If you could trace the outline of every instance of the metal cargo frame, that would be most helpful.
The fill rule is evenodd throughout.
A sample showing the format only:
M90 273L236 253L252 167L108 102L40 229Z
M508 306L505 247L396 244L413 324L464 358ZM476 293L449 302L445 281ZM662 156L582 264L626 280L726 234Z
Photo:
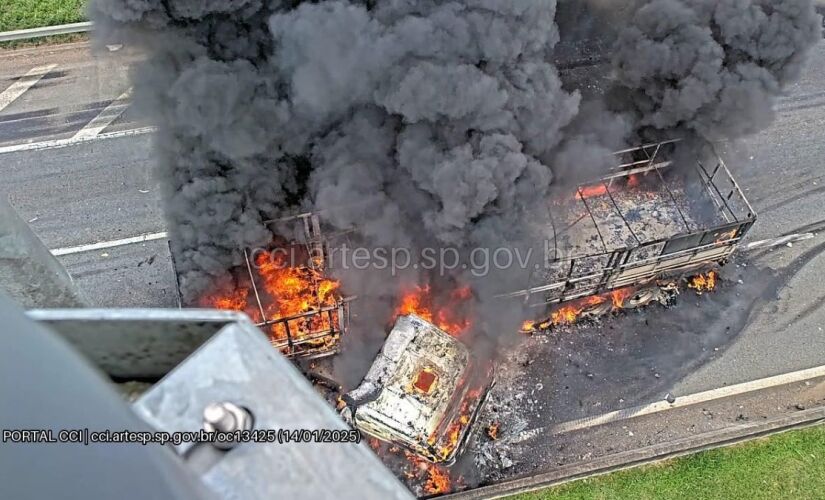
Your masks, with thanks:
M358 297L346 296L337 299L334 304L291 316L280 318L272 318L268 316L260 295L259 276L254 272L249 249L243 249L244 266L252 287L256 310L260 316L254 324L268 334L273 328L282 328L286 338L282 341L271 339L272 345L278 349L288 358L313 359L334 355L340 351L340 338L348 331L350 322L350 303ZM273 234L285 234L284 225L288 224L293 231L292 238L304 246L310 258L306 266L319 270L328 269L327 262L328 246L327 241L323 234L317 213L303 213L297 215L263 222L269 227L279 225L282 231L273 231ZM306 325L316 318L321 318L320 324L329 326L311 331L308 335L297 336L294 332L299 329L302 323ZM170 245L170 253L176 280L178 306L183 307L180 291L180 285L173 253Z
M663 149L678 143L678 139L628 149L614 153L621 160L611 173L597 181L578 185L576 190L586 210L586 215L594 224L603 251L568 257L557 257L548 264L566 270L560 279L504 295L504 297L519 297L532 307L564 302L631 285L642 285L660 277L677 274L722 262L734 252L738 244L755 222L756 214L721 158L714 152L715 166L709 169L700 161L696 161L695 169L700 178L703 190L712 202L723 223L709 227L692 227L687 216L682 212L662 175L662 170L672 165L672 161L663 158ZM654 172L664 188L682 220L685 230L664 238L643 242L636 236L612 196L609 188L618 180L636 174ZM582 187L602 184L606 194L638 245L608 250L599 228L599 224L582 192ZM586 261L599 262L595 269L581 264ZM576 272L585 268L587 272Z

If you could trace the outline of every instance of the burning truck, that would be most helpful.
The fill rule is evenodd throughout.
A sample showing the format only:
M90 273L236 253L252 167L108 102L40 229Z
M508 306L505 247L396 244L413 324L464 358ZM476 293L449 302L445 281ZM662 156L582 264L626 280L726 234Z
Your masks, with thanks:
M362 431L385 442L397 444L433 462L451 464L460 452L475 418L492 383L492 366L477 359L463 343L434 325L413 314L399 317L370 369L359 386L342 397L347 405L343 412L345 420Z
M324 234L318 214L308 213L271 222L274 234L287 235L266 251L242 249L243 263L233 270L238 287L234 290L208 293L194 305L246 312L269 337L271 344L287 357L296 361L309 377L335 392L330 399L345 403L341 412L344 419L359 430L384 442L395 444L433 463L450 464L458 456L492 383L492 363L478 360L466 345L455 337L469 329L469 320L460 313L460 307L437 307L428 286L415 287L402 297L395 313L396 321L361 385L346 394L338 394L341 388L336 382L308 367L318 367L304 362L334 355L339 351L341 338L349 330L350 304L356 297L342 295L338 282L330 278L329 247L335 240ZM470 299L471 289L462 286L449 294L450 305L460 304Z
M579 185L566 197L552 201L551 214L557 214L549 228L544 228L546 240L553 244L548 260L539 272L532 274L527 289L501 295L502 298L516 298L543 311L551 308L551 314L538 321L526 321L521 328L526 332L547 329L557 325L573 323L581 318L596 318L612 311L634 309L656 301L665 303L679 291L680 281L687 279L689 286L700 291L712 288L720 266L724 265L756 220L757 216L722 159L713 152L711 164L699 161L676 168L675 156L678 139L617 151L618 166L598 181Z
M562 199L547 200L554 215L550 227L535 228L551 242L555 251L525 289L500 295L502 300L518 300L551 314L545 320L525 322L522 329L530 332L626 309L633 309L657 301L663 302L679 291L679 281L688 276L700 276L689 285L701 290L711 288L719 266L724 264L756 220L756 215L721 158L714 154L711 165L700 161L688 168L675 168L675 140L617 151L617 167L598 181L579 185ZM386 443L399 446L435 464L451 464L460 453L493 381L492 363L481 363L457 336L470 327L467 318L450 316L456 308L425 305L428 289L424 286L403 298L396 312L397 320L359 387L336 397L343 417L357 429ZM207 295L198 305L246 312L269 336L273 346L295 361L334 355L349 327L350 303L356 298L342 294L340 284L329 277L328 244L318 214L304 214L273 222L273 234L291 235L277 245L289 249L290 262L277 260L282 253L243 251L244 263L235 270L238 288L227 294ZM456 288L448 299L461 302L472 294L468 288Z
M233 290L208 293L194 304L184 304L178 286L178 304L187 307L207 307L244 312L268 335L273 346L288 358L306 360L326 357L339 352L341 338L348 329L350 318L350 303L357 297L341 295L339 282L329 277L328 254L328 239L323 235L318 214L306 213L268 222L274 233L282 236L268 249L242 249L243 263L232 271L238 287ZM174 268L174 252L170 252Z

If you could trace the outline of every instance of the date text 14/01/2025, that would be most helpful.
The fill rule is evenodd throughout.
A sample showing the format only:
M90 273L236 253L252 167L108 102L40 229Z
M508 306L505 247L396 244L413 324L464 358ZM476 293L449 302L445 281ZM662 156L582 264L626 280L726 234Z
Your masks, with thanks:
M239 434L239 442L276 442L281 444L296 443L360 443L361 435L359 431L350 429L343 430L335 429L279 429L277 430L261 430L239 431L231 434Z

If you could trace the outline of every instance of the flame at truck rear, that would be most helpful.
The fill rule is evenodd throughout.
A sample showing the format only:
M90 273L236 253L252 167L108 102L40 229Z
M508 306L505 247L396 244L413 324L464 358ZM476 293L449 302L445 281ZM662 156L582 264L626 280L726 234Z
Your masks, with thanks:
M405 315L413 314L426 321L435 325L440 329L454 336L460 335L470 329L471 323L468 309L472 295L472 290L468 286L454 288L447 293L439 294L437 298L429 284L415 287L408 291L403 293L395 312L395 318Z
M328 243L322 232L320 220L316 214L308 213L271 222L282 225L283 234L296 233L291 238L277 237L268 247L252 250L242 249L243 263L232 270L234 286L230 290L210 291L198 300L197 306L244 312L269 336L272 344L288 357L312 358L326 356L338 352L341 337L348 328L349 318L349 303L355 298L342 295L340 282L330 277L326 255Z

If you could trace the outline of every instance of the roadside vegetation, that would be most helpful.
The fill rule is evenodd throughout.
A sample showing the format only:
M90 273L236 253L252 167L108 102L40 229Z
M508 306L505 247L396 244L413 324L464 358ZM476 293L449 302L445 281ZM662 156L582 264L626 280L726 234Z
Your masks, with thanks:
M80 22L86 20L86 0L0 0L0 32ZM62 43L86 39L86 34L71 34L44 38L11 42L0 43L0 49L16 48L47 43Z
M85 20L85 0L1 0L0 5L0 32L79 22Z
M789 432L731 447L708 451L650 466L610 474L532 493L513 496L509 500L565 500L604 499L660 500L667 499L706 500L729 499L733 500L816 499L825 498L825 425Z

